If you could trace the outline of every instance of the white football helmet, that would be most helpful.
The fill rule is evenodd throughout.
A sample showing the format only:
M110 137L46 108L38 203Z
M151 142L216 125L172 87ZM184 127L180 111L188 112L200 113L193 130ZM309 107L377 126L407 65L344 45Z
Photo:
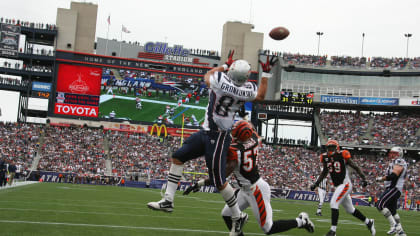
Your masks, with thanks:
M396 146L392 148L391 147L390 154L391 152L398 153L397 155L394 155L398 158L402 158L403 156L403 149L400 147Z
M251 68L248 62L244 60L235 60L230 67L228 72L227 73L228 76L233 82L236 86L242 86L248 79L250 74L250 70Z

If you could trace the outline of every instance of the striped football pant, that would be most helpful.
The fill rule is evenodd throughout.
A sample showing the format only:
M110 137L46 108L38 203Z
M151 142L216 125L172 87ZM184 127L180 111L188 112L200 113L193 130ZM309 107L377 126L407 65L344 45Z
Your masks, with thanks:
M355 209L352 203L352 198L351 200L350 194L352 190L352 183L349 181L344 181L344 183L337 186L333 195L330 202L330 207L334 209L339 209L339 206L342 205L348 213L352 214L353 213Z
M265 233L269 232L273 224L272 212L272 208L270 202L271 196L271 192L269 184L261 178L249 189L240 189L237 197L237 201L240 209L242 211L251 206L254 215L258 223L261 228ZM222 216L231 216L231 212L229 207L226 204L222 211Z

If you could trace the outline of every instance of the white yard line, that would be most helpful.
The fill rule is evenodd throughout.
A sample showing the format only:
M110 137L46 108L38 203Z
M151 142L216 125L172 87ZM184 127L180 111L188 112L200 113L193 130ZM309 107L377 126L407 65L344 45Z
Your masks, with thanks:
M130 226L118 225L112 225L90 224L73 223L63 222L53 222L31 221L20 221L4 220L0 220L0 223L7 223L24 224L47 225L53 225L72 226L85 227L108 228L132 229L145 230L166 231L189 232L201 233L218 234L222 234L226 235L227 231L198 230L194 229L171 228L155 227ZM247 235L266 235L262 233L248 233L247 231ZM288 235L284 235L282 236L286 236Z
M0 188L0 191L3 190L19 187L28 185L38 183L37 181L23 181L21 182L14 182L12 186L9 186L8 184L5 186Z

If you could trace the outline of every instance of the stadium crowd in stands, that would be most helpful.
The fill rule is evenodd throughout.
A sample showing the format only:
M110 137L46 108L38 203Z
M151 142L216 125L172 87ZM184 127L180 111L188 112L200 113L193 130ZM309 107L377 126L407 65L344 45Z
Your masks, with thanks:
M354 57L344 56L331 56L331 66L335 66L338 67L343 66L350 67L365 67L366 65L366 58L364 57L360 58L358 57L352 58Z
M387 113L382 115L374 115L373 118L375 121L372 128L371 135L374 139L369 142L369 144L374 145L386 145L411 146L420 146L420 136L416 135L420 128L420 115L414 116L409 116L402 114Z
M0 124L0 130L1 135L0 150L3 158L10 159L23 164L23 170L28 172L34 158L37 154L37 145L41 142L40 154L41 158L38 164L38 170L66 173L63 182L84 183L117 183L120 177L125 177L129 180L165 179L168 175L171 152L180 146L181 141L179 137L170 137L163 139L147 134L113 131L105 131L100 129L11 123ZM321 171L321 165L319 161L320 150L314 151L299 145L271 145L263 144L260 150L259 166L260 172L272 187L289 190L307 190ZM382 183L375 183L375 178L384 174L387 162L386 153L376 155L353 155L354 159L367 175L369 184L367 188L360 187L360 178L353 177L354 192L367 193L377 198L383 190ZM405 189L410 199L420 199L420 162L406 158L409 167ZM206 173L206 167L204 157L186 164L183 178L188 182L200 177L195 173ZM109 157L112 168L112 175L104 179L97 176L104 176L106 167L105 162ZM106 147L105 140L107 140L109 148L109 155L105 154Z
M41 29L50 30L57 30L57 29L56 25L52 24L38 23L20 20L21 19L10 19L2 17L0 19L0 23L4 23L9 24L26 27L31 28Z
M321 130L327 140L332 139L348 143L355 144L359 144L360 138L364 136L368 129L370 116L359 112L333 112L323 111L320 116Z
M370 62L370 67L374 68L377 67L381 68L400 69L405 68L410 59L406 58L389 58L377 57L373 57Z
M283 53L282 56L283 60L288 64L304 65L321 66L326 66L327 56L306 55L298 54L286 53Z
M323 56L309 55L297 53L290 53L270 52L270 50L265 50L261 52L264 55L274 55L281 56L285 64L303 65L318 66L325 66L329 65L335 67L361 68L372 69L378 68L383 69L401 70L402 69L416 69L420 68L420 57L410 58L396 58L374 57L369 58L363 57L339 56L331 56L328 61L328 55Z
M22 171L27 170L31 167L33 159L37 154L38 149L39 145L39 141L40 135L43 129L42 125L31 124L17 123L6 123L0 122L0 152L1 158L13 160L17 163L22 165Z
M36 48L36 45L32 44L28 44L27 46L27 50L26 48L25 53L29 54L33 54L45 56L54 56L54 50L52 49L48 49L48 50L44 48ZM19 49L22 50L22 49L23 48Z
M25 86L29 84L30 82L31 81L23 80L24 81L20 80L19 80L15 78L4 77L0 77L0 84L8 85L12 85Z
M420 147L420 122L419 124L420 115L409 115L397 113L380 113L342 112L335 112L323 111L320 115L321 130L326 139L333 139L350 144L366 145L389 146L396 145L404 147Z
M105 165L103 142L103 131L99 129L78 128L54 126L49 126L44 129L45 133L44 141L41 148L42 156L38 164L38 170L62 172L80 172L90 174L90 173L104 175Z
M0 67L8 68L12 69L23 70L38 72L42 72L51 73L52 71L52 67L50 66L33 65L23 64L21 62L17 61L7 61L7 60L2 63L0 63Z
M108 133L110 145L110 154L114 173L118 173L118 175L133 175L140 177L145 177L153 179L162 179L167 176L169 169L169 161L172 151L179 147L181 140L177 137L170 137L164 141L162 141L155 136L144 134L140 134L112 131ZM206 172L204 160L200 159L186 163L185 170L187 172L207 173Z

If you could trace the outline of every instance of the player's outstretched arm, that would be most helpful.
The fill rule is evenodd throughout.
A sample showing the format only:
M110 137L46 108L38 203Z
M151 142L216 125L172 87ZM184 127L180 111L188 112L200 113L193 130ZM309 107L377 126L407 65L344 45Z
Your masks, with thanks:
M366 178L364 174L361 170L359 166L356 164L349 158L348 160L347 158L347 164L355 170L362 179L361 184L364 188L365 186L366 188L367 184Z
M377 176L376 181L380 182L381 181L392 181L400 176L402 171L403 171L404 167L400 165L394 165L393 170L391 174L387 176L378 177Z
M270 56L267 56L267 59L265 63L261 61L259 61L260 64L262 68L262 75L261 82L258 89L257 95L254 101L263 101L265 98L266 90L267 92L268 80L272 77L272 73L270 73L273 66L277 63L278 59L278 57L276 56L272 56L270 61Z
M212 69L205 74L204 79L207 86L210 87L210 77L216 72L223 72L227 70L229 70L228 69L234 61L233 59L234 51L233 49L233 51L229 51L228 58L226 62L221 66L212 68Z
M328 174L328 168L326 163L323 163L323 169L320 175L314 184L310 186L310 190L313 191L316 189L321 182Z

